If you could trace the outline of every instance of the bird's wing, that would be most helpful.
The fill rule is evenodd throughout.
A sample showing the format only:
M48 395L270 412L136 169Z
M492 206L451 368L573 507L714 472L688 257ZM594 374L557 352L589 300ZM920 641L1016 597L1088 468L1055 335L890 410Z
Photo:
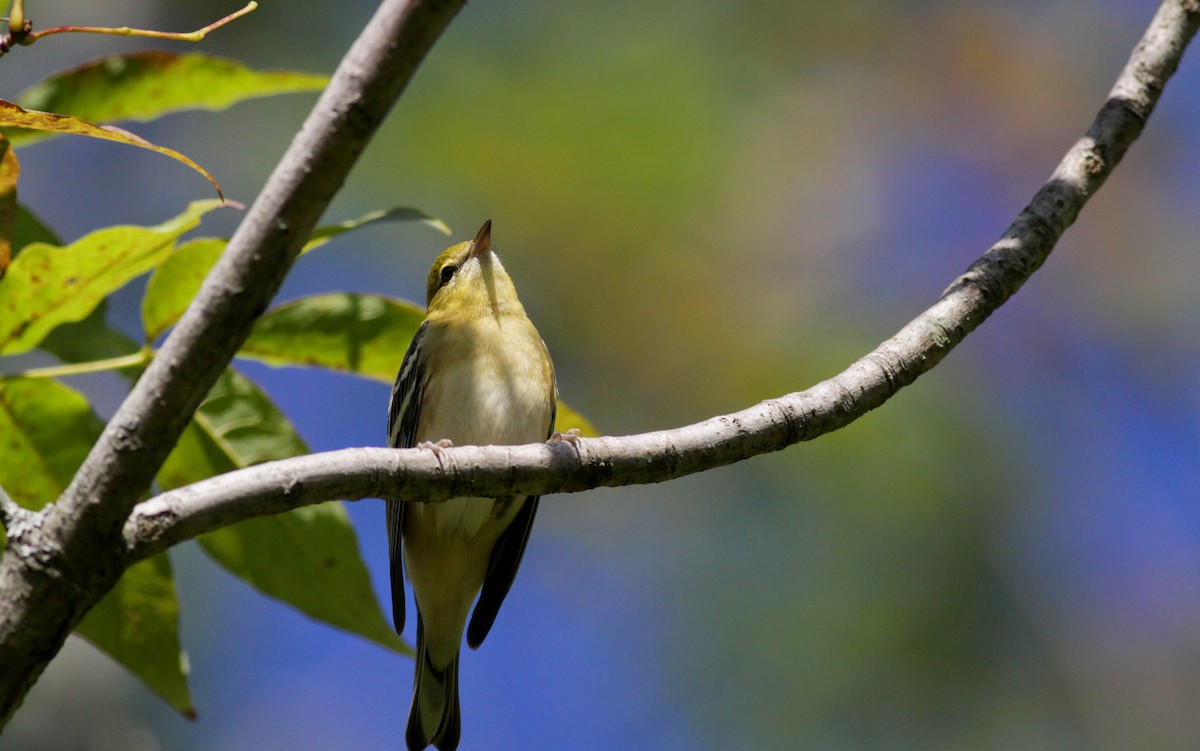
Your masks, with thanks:
M407 448L414 446L422 392L426 357L421 346L427 330L427 324L423 323L414 335L400 368L390 396L388 422L388 447ZM386 512L393 618L396 633L402 632L405 620L405 600L403 582L402 530L405 506L402 501L388 500L386 504Z
M467 632L467 644L473 649L478 648L486 637L516 576L531 533L540 496L529 496L513 520L498 539L492 551L481 592L471 617ZM555 384L547 436L547 440L553 432L557 408L557 388Z
M478 648L492 627L500 607L514 580L525 550L532 528L539 497L533 496L527 498L514 519L501 535L493 549L480 595L473 611L467 631L467 644L473 649Z
M407 448L415 446L418 414L424 382L426 355L423 345L428 331L428 323L424 322L416 331L404 358L393 387L390 398L388 422L388 446L396 448Z

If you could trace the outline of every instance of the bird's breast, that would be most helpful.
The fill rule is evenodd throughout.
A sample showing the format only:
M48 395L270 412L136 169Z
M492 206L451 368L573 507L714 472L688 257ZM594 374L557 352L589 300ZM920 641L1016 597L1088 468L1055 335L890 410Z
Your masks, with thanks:
M553 371L543 343L531 323L521 318L489 319L447 327L438 337L430 355L417 430L417 441L434 441L448 439L457 445L512 445L543 441L547 437L554 401Z
M553 369L545 347L532 324L522 318L502 318L455 325L443 324L442 330L431 332L429 359L416 432L417 442L436 442L447 438L456 445L515 445L544 441L549 431L555 399ZM444 539L472 540L489 528L496 534L508 524L516 507L505 506L502 518L497 518L494 500L481 498L459 498L411 511L413 526L420 526L418 519L425 519L429 533Z

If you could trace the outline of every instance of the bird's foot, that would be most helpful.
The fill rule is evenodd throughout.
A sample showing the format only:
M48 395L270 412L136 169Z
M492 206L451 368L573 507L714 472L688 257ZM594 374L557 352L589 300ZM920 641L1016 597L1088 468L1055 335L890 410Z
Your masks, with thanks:
M583 438L581 431L577 428L571 428L565 433L555 431L548 440L548 442L567 442L578 448Z
M423 441L417 444L415 448L431 450L440 460L442 449L451 448L455 445L448 439L442 439L436 442Z

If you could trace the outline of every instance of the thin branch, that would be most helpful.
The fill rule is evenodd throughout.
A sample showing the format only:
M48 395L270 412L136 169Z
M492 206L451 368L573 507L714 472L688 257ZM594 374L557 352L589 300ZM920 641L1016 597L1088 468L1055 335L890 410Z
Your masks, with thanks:
M101 372L146 365L153 359L154 353L148 346L128 355L98 360L27 369L10 373L0 373L0 379L21 378L33 379L44 378L57 378Z
M200 29L190 32L167 32L127 27L103 27L71 25L52 27L29 33L18 43L28 46L43 37L61 33L85 33L120 36L130 36L178 41L195 42L203 40L207 34L255 10L258 6L258 2L249 2L246 6Z
M935 304L886 341L838 375L807 390L760 403L748 409L681 428L632 436L510 447L454 447L434 453L423 449L350 449L273 462L233 472L166 493L139 505L124 529L133 559L144 558L182 541L241 520L336 498L355 499L374 497L436 501L463 495L491 496L574 492L596 487L659 482L721 466L817 437L847 425L881 404L930 369L1012 295L1038 269L1091 195L1099 188L1137 136L1200 23L1200 13L1190 1L1164 2L1121 74L1087 134L1070 149L1049 180L996 243L945 291Z
M104 27L69 25L46 28L35 32L31 20L25 17L22 0L14 0L8 20L9 24L9 31L0 37L0 57L17 45L26 46L32 45L41 38L62 33L83 33L151 38L177 41L196 42L203 40L207 34L253 11L258 7L258 3L252 1L239 10L200 29L190 32L165 32L127 27Z
M127 562L122 526L203 398L277 290L307 236L429 49L465 0L384 0L345 58L190 307L108 425L59 501L47 508L40 520L39 558L35 561L5 551L0 566L0 725L6 722L38 675L85 612L118 580Z

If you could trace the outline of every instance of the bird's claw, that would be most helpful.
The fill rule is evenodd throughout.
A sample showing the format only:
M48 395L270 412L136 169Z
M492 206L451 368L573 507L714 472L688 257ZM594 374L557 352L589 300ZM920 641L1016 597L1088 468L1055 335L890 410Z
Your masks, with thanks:
M448 439L442 439L436 442L423 441L417 444L415 448L431 450L440 460L442 449L451 448L455 445Z
M552 443L557 442L567 442L578 448L583 438L581 431L577 428L572 428L564 433L555 431L547 441Z

